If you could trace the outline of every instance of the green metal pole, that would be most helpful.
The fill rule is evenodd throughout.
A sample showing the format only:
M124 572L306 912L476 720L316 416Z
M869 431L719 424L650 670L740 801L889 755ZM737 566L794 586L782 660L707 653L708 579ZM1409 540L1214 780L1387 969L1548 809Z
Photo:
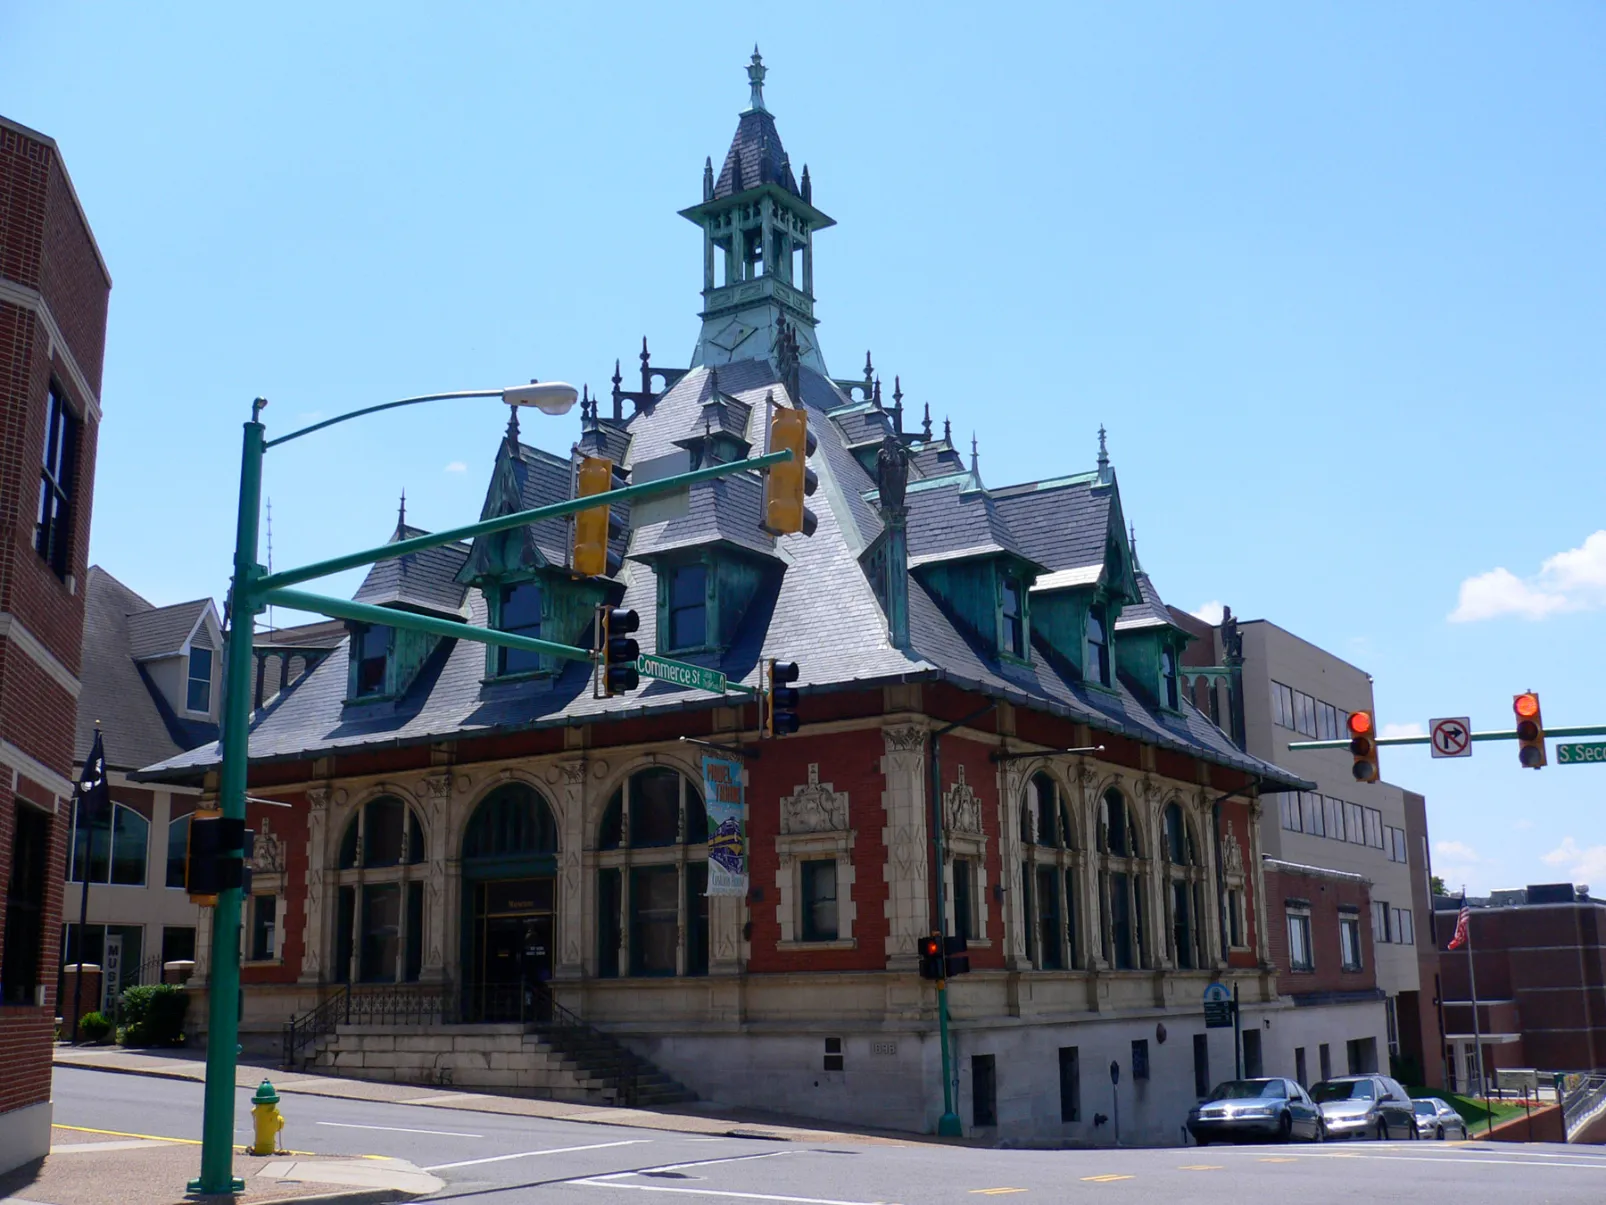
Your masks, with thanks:
M1547 740L1594 736L1606 736L1606 725L1583 725L1581 726L1547 727L1543 734ZM1288 748L1292 751L1300 751L1330 749L1348 749L1351 742L1347 739L1290 742ZM1374 742L1377 746L1424 745L1431 743L1431 736L1427 734L1376 738ZM1510 740L1519 739L1516 730L1491 730L1469 733L1469 739L1474 742Z
M947 930L944 885L945 847L941 807L940 768L940 734L933 732L931 740L930 792L932 821L936 855L936 905L938 917L937 930L946 946ZM944 1110L938 1122L938 1136L961 1137L963 1133L962 1123L954 1108L952 1065L949 1034L949 1016L945 976L937 984L939 1035L943 1088ZM946 950L943 964L946 977Z
M260 508L264 427L257 419L263 400L258 399L244 431L234 567L223 691L222 762L219 801L224 818L244 820L254 622L259 607L253 586L260 569L257 563L258 516ZM241 891L237 886L220 889L213 912L212 948L208 987L208 1032L200 1178L189 1183L191 1193L243 1193L243 1180L232 1177L239 1007ZM240 849L219 851L239 856Z

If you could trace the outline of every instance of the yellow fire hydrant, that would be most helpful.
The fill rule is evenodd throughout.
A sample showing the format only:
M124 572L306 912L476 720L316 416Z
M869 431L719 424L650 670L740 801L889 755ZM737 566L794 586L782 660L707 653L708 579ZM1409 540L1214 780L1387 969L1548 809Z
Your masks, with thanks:
M257 1089L253 1098L252 1114L254 1126L254 1141L249 1153L256 1155L273 1155L279 1148L279 1136L284 1127L284 1119L277 1108L280 1098L270 1081L264 1079Z

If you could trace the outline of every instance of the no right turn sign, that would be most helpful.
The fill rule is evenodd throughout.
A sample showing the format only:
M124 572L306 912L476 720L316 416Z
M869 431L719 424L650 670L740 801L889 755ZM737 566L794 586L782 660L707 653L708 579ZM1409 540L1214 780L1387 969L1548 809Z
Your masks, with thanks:
M1470 740L1471 730L1469 717L1436 718L1430 721L1431 753L1436 758L1471 756L1472 750Z

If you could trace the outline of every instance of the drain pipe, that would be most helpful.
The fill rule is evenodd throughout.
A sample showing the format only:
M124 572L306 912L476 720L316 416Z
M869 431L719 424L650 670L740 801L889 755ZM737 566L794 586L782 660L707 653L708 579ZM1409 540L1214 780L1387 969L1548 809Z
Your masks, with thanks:
M941 813L941 760L940 745L942 736L970 723L996 708L995 700L961 720L932 731L929 756L930 805L935 865L933 903L933 929L943 940L945 950L948 928L946 921L944 868L946 863L943 819ZM944 1112L938 1121L938 1136L961 1137L963 1133L962 1123L955 1110L954 1092L955 1088L949 1037L949 1020L946 978L937 981L939 1037L943 1083Z

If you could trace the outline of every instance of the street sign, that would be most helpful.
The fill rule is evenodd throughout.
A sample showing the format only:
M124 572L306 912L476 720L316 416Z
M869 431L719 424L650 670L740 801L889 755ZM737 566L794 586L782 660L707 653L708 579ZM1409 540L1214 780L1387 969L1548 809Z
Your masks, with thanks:
M1233 1024L1232 1011L1232 995L1230 989L1219 982L1213 982L1204 989L1203 998L1206 1028L1231 1028Z
M636 668L640 675L722 695L727 689L727 680L725 675L719 671L654 655L641 654L637 659Z
M1431 755L1435 758L1470 757L1472 753L1471 740L1471 727L1469 717L1451 717L1430 720Z
M1606 743L1557 743L1556 748L1556 755L1557 764L1606 764Z

